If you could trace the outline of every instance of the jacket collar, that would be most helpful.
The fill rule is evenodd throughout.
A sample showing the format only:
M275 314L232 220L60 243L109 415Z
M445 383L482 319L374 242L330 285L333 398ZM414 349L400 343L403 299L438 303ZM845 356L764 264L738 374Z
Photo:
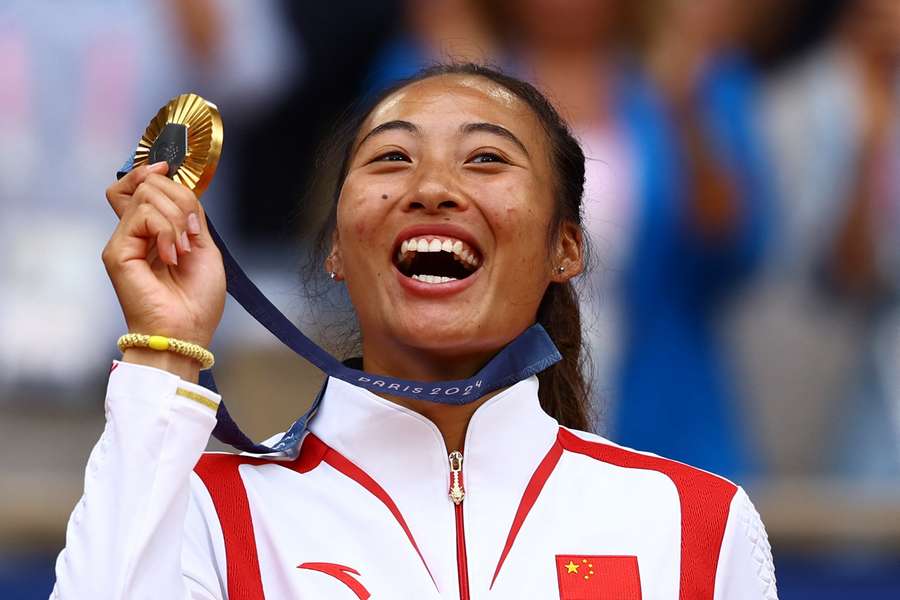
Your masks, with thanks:
M422 415L339 379L329 378L322 403L309 428L317 437L371 475L384 474L383 485L398 484L419 474L436 473L448 479L448 454L452 449L448 449L436 425ZM475 410L467 429L464 446L466 479L473 485L478 484L477 477L484 477L491 481L506 481L513 475L511 471L527 471L528 478L555 440L558 429L558 423L543 411L538 400L538 379L533 376L502 391Z
M450 479L447 447L437 427L422 415L341 380L330 378L319 410L309 427L310 431L369 475L387 491L403 514L440 589L455 586L455 543L454 506L448 496ZM475 410L465 436L463 470L466 495L464 502L471 580L487 577L502 548L525 488L536 468L555 442L559 427L556 421L543 411L538 400L538 379L534 375L502 391Z

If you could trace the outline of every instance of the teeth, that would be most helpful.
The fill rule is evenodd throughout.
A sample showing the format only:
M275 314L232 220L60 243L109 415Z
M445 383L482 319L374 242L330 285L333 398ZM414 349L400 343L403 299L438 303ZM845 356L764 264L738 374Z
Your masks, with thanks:
M444 238L443 239L433 238L430 240L423 238L412 238L402 242L399 250L398 261L402 261L405 255L410 252L447 252L453 254L456 259L468 266L477 267L479 263L479 260L473 251L463 241Z
M446 283L457 280L457 278L443 276L439 276L426 274L420 275L413 275L412 278L416 280L431 284L437 284Z
M469 265L473 266L477 265L478 260L472 253L467 250L463 250L460 254L456 255L460 258L460 260Z

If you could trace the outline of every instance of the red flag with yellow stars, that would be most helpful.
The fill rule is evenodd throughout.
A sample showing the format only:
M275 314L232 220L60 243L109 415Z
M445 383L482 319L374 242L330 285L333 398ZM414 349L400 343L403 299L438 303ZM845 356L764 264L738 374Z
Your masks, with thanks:
M556 559L560 596L560 600L641 600L641 591L637 557L633 556L556 555Z

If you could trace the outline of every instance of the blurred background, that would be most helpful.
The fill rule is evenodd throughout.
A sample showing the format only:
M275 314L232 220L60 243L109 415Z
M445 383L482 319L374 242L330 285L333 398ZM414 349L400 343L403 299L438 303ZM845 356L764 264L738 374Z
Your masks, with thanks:
M173 96L193 90L218 104L226 126L223 160L203 202L246 269L276 304L315 337L335 315L309 296L301 274L322 210L315 174L330 171L318 151L348 104L437 61L485 62L534 83L552 99L582 142L588 159L584 215L594 254L594 269L579 281L591 360L598 432L619 442L722 473L748 488L769 529L781 598L900 598L900 75L900 0L880 0L331 0L327 3L266 0L120 0L5 0L0 7L0 543L0 599L46 599L69 513L79 497L87 455L102 429L105 378L124 324L99 256L116 222L103 193L153 114ZM257 440L285 429L307 406L322 380L319 373L284 349L231 304L215 341L219 384L236 418Z

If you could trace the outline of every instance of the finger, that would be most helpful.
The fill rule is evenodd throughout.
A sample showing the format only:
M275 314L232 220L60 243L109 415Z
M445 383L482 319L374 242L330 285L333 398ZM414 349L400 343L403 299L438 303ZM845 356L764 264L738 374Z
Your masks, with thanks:
M109 203L117 215L121 217L125 210L133 194L138 187L150 174L157 173L166 173L168 170L168 165L164 160L150 165L144 165L129 172L120 179L109 186L106 191L106 196Z
M155 242L159 256L166 263L174 266L178 264L178 257L176 247L177 231L173 224L151 203L140 203L132 206L126 211L110 241L112 261L119 264L135 259L147 259L151 243Z
M138 187L133 197L133 202L147 203L151 204L170 221L176 231L177 248L180 253L191 252L191 246L188 234L188 216L171 197L154 184L153 180L149 178Z
M162 175L153 173L147 177L146 182L151 184L162 190L168 197L174 201L187 217L187 230L190 235L197 235L201 233L203 229L203 225L200 218L201 213L200 204L194 192L188 187Z
M199 201L193 191L186 186L155 173L152 177L148 177L147 183L158 184L165 189L167 196L175 201L181 209L187 211L187 229L192 249L200 248L207 249L215 248L215 244L209 231L204 207Z

